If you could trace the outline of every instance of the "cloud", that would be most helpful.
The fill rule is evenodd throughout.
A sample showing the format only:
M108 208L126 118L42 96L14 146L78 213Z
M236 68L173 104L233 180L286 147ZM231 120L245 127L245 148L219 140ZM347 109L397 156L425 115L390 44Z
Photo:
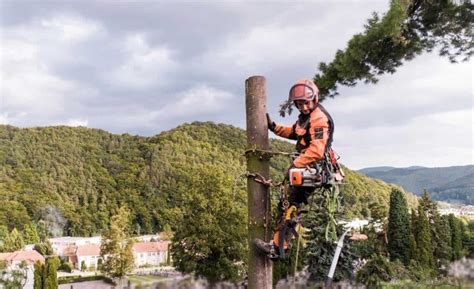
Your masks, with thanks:
M2 27L2 38L0 62L0 67L2 112L8 122L16 125L29 124L32 120L37 121L36 125L47 125L55 122L55 119L72 112L70 108L78 105L79 99L85 96L90 97L97 93L96 89L74 79L69 79L55 72L56 67L59 59L64 56L64 52L58 54L54 53L59 47L67 51L69 43L62 43L63 39L55 37L51 25L59 25L60 22L46 20L37 20L9 28ZM84 31L90 31L85 28L80 35L74 33L74 41L83 40L93 32L86 35ZM73 39L70 31L75 31L70 24L66 30L69 31L67 35L68 41ZM51 24L45 26L37 25L44 22ZM57 62L48 61L55 58ZM64 19L62 15L59 19Z
M71 119L66 122L67 127L68 126L71 126L75 127L80 126L87 127L88 125L88 120L86 119Z
M352 169L356 169L384 164L401 167L414 164L425 166L444 166L448 164L465 165L473 163L473 121L474 109L470 107L462 110L429 114L414 117L412 121L399 126L381 125L358 130L353 130L347 127L336 127L336 133L334 147L342 155L342 162L350 164Z
M199 84L174 96L170 102L162 108L152 114L158 119L169 119L186 117L188 118L192 118L198 115L213 113L222 113L224 108L225 109L229 108L228 104L229 104L232 97L232 93L212 87L206 84Z
M104 32L101 24L95 21L90 20L75 14L60 14L48 19L44 19L40 21L40 25L44 28L50 31L51 35L59 35L59 37L62 41L75 43L84 41L97 34Z
M147 42L144 36L140 34L135 34L127 37L122 45L125 53L125 58L119 66L111 74L107 73L105 77L108 78L110 74L109 82L116 86L121 88L142 89L148 89L154 87L164 86L170 79L171 74L176 69L177 64L172 58L172 52L169 48L162 46L151 47Z

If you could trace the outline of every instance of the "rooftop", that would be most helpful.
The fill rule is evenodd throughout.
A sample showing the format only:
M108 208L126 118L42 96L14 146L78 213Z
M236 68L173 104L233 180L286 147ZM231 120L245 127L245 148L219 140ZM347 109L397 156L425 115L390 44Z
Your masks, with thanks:
M4 260L11 263L14 262L18 262L25 261L29 264L33 264L37 261L44 262L44 257L36 251L29 251L19 250L21 251L17 251L8 253L0 253L0 260Z

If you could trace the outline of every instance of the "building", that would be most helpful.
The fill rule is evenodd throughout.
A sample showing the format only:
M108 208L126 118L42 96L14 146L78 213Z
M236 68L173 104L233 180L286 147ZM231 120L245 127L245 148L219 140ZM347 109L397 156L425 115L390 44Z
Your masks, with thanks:
M83 269L82 268L82 264L84 263L87 269L95 270L98 266L99 259L101 259L100 254L100 245L94 244L90 244L86 245L78 245L75 254L75 258L70 258L71 262L73 263L73 267L79 270Z
M77 246L89 245L94 244L101 245L101 236L95 237L65 237L53 238L49 239L54 252L60 257L65 257L70 255L71 250L74 251Z
M24 261L25 261L28 266L33 266L35 262L39 261L43 264L45 262L45 258L40 254L36 251L31 251L19 250L21 251L17 251L8 253L0 253L0 260L6 261L7 266L11 268L18 268L20 264Z
M40 254L36 251L31 251L21 250L17 251L8 253L0 253L0 261L5 261L7 266L6 271L7 273L14 270L19 270L22 263L26 263L26 268L24 268L26 271L26 282L23 288L26 289L32 289L34 281L34 263L38 262L45 263L45 258Z
M134 259L135 263L135 267L150 266L159 266L166 262L168 257L168 247L170 243L169 241L160 241L156 242L138 242L134 243L133 250ZM100 258L101 260L100 251L100 245L96 244L91 244L87 245L79 245L76 250L74 256L70 258L74 268L81 270L82 264L84 263L87 269L97 269Z
M170 243L169 241L161 241L157 242L143 242L135 243L133 247L135 263L135 266L138 267L149 265L150 266L158 266L162 264L166 263L168 256L168 247Z

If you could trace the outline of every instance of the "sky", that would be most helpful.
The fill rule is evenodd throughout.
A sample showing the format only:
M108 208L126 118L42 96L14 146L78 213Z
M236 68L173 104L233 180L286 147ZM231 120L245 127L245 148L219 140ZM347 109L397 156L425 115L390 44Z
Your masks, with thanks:
M265 75L267 86L268 111L276 122L292 125L297 113L285 118L278 117L279 106L287 97L289 88L299 79L315 77L320 62L330 62L338 49L344 49L351 36L361 32L372 12L384 13L388 8L388 0L366 1L345 0L331 1L259 1L255 0L227 1L114 1L102 0L68 1L0 0L0 123L21 127L63 125L99 128L113 133L152 136L186 122L207 121L229 124L245 129L245 80L252 75ZM395 74L381 76L377 84L362 84L352 88L340 87L340 96L322 102L335 121L334 148L341 157L341 162L352 169L379 166L405 167L414 165L432 167L474 164L473 81L472 61L454 64L434 53L419 56L400 67Z

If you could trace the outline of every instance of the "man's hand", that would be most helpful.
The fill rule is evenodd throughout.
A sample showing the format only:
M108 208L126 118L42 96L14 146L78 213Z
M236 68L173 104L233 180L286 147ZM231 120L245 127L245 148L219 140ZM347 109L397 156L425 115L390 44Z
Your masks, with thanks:
M276 125L274 121L272 121L268 113L266 113L267 123L268 129L273 132L274 132Z

